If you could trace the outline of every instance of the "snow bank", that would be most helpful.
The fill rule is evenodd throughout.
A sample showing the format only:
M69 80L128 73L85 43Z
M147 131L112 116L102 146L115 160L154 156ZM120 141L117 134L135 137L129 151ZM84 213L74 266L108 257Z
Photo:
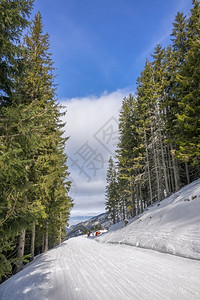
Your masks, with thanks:
M197 180L186 186L168 198L159 203L154 204L154 206L149 208L143 214L132 220L130 224L125 227L119 229L122 225L122 223L116 225L108 232L97 238L98 242L111 243L116 243L151 249L172 254L195 259L200 259L200 235L199 237L200 229L200 180Z

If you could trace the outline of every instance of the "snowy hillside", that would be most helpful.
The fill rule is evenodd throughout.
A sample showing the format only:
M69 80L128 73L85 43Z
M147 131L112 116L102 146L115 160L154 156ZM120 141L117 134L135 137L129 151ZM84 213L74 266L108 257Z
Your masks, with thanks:
M103 213L99 215L91 218L88 220L69 227L68 229L67 227L67 238L69 238L81 235L87 230L89 230L93 227L94 228L98 228L99 226L103 229L105 229L109 228L112 223L112 222L108 217L106 213Z
M83 222L81 222L75 225L70 226L69 230L73 230L77 227L81 225L82 225L88 229L89 229L93 226L97 226L101 224L101 225L103 229L110 226L112 223L108 218L107 214L105 213L103 213L97 216L95 216Z
M190 258L200 259L200 235L199 237L200 229L200 180L198 180L184 187L176 193L172 195L158 204L158 203L151 207L141 215L131 220L127 226L120 229L118 228L124 226L122 223L111 226L109 232L96 239L100 242L125 244L150 249Z
M101 225L102 229L103 229L110 226L112 223L110 219L109 221L107 214L105 213L103 213L90 219L82 223L83 225L89 229L92 227L96 226Z

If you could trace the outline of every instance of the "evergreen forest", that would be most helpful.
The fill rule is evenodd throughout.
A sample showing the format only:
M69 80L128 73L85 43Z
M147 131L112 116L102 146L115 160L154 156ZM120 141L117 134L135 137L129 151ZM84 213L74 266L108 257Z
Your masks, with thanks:
M70 187L70 182L68 178L67 157L64 150L67 139L63 137L63 124L61 120L64 111L56 99L56 92L54 67L49 50L49 35L43 32L42 16L39 11L31 22L30 17L33 6L33 0L0 0L0 7L0 281L19 271L25 263L33 259L35 255L44 252L60 243L66 236L66 226L73 203L68 194Z
M131 218L141 213L154 203L158 203L187 184L200 177L200 49L200 1L192 0L192 7L188 16L178 12L174 19L170 45L164 48L158 44L151 55L151 59L147 59L143 70L137 80L137 89L134 95L124 98L119 117L119 140L115 157L110 159L107 174L106 197L106 210L114 224L122 216L126 218Z

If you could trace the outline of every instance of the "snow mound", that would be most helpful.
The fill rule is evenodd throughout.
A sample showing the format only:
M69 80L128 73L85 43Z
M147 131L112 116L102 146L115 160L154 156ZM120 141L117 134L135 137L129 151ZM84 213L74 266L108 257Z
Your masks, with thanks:
M131 220L126 227L122 227L122 223L116 225L108 232L97 238L98 242L111 243L116 243L129 245L144 248L156 250L161 252L168 253L194 259L200 259L200 240L199 236L200 228L200 179L199 179L184 187L180 190L164 200L160 203L156 203L141 215Z

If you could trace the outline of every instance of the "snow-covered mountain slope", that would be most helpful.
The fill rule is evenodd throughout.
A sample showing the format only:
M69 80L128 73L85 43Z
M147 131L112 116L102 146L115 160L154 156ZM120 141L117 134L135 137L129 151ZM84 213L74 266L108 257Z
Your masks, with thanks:
M136 246L151 249L190 258L200 259L200 180L197 180L192 183L184 187L176 193L172 195L158 204L158 203L151 207L141 215L129 221L129 225L120 229L118 228L124 224L117 224L111 227L109 231L96 239L100 242L116 243Z
M76 236L81 235L86 231L84 230L89 230L92 228L98 228L99 226L103 229L107 229L112 223L112 222L108 217L106 213L103 213L99 215L91 218L86 221L78 223L79 224L74 225L69 228L67 228L67 238L75 237Z
M103 229L110 226L112 223L109 219L106 213L102 213L102 214L95 216L83 222L81 222L77 224L70 227L69 230L73 230L80 225L82 225L88 229L92 228L90 227L101 225Z
M108 227L112 224L111 220L109 219L107 214L105 213L103 213L99 215L89 219L90 220L88 220L84 222L83 221L83 225L89 229L92 227L96 226L101 225L102 229L104 229Z

